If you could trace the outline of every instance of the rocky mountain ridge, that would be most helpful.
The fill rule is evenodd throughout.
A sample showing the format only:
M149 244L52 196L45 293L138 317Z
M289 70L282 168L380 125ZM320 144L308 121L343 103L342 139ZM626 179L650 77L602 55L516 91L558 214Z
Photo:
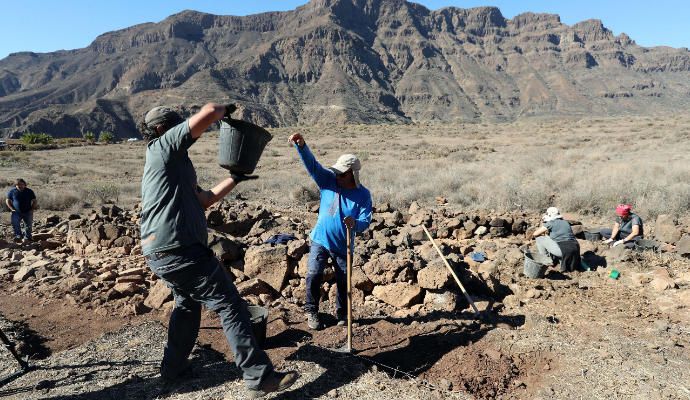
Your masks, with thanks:
M690 104L690 52L686 49L640 47L626 34L615 35L598 20L587 20L568 27L557 15L525 13L508 20L494 6L465 9L449 7L433 11L403 0L314 0L292 11L265 13L243 17L211 15L187 10L157 23L147 23L100 35L87 48L43 54L22 52L0 60L0 136L17 136L26 131L46 132L58 136L75 136L86 131L114 131L120 137L136 136L136 122L147 109L157 104L172 104L189 113L208 101L231 101L240 104L239 117L267 126L328 123L406 123L422 120L463 121L503 121L528 116L581 115L619 115L679 110Z

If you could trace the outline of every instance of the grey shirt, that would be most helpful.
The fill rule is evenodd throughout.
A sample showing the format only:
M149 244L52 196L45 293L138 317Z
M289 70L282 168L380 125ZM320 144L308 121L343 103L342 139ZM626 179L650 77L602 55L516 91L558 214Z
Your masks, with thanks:
M191 135L188 121L184 121L166 132L160 137L151 141L147 146L146 159L142 181L141 241L143 255L198 244L207 245L208 235L204 210L196 196L197 184L197 175L186 150L196 141Z
M544 225L547 229L549 233L549 237L556 242L562 242L576 239L568 222L562 219L557 219L545 223Z
M626 222L621 217L617 217L616 221L619 225L619 229L620 235L619 237L624 238L631 234L634 225L639 225L639 236L643 236L643 224L641 218L637 215L632 212Z

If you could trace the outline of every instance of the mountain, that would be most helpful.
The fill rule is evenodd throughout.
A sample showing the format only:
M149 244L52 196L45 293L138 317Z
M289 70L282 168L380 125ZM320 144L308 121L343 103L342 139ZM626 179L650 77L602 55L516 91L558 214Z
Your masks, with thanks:
M434 11L404 0L314 0L292 11L266 13L242 17L213 15L187 10L157 23L147 23L100 35L87 48L41 54L28 52L14 53L0 61L0 135L14 136L27 131L44 132L59 136L75 136L85 131L113 131L120 137L137 136L136 124L146 110L158 104L171 104L191 113L207 101L239 103L239 117L267 126L326 123L405 123L417 120L507 121L526 116L643 114L658 111L686 110L690 102L690 54L687 48L641 47L625 34L615 36L598 20L587 20L568 27L557 15L525 13L508 20L494 7L464 9L449 7Z

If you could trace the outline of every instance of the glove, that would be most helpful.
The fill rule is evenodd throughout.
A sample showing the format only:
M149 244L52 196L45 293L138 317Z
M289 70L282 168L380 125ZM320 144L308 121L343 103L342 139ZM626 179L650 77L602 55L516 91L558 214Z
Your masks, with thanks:
M613 240L614 239L610 238L603 241L604 244L608 244L613 242Z
M626 242L623 240L619 240L615 242L612 246L612 247L616 247L616 246L624 244Z
M249 175L241 174L231 173L231 177L235 182L237 184L243 181L249 180L253 180L258 179L258 175Z
M224 119L229 119L231 118L231 114L237 109L236 105L232 104L227 104L229 105L225 105L225 112L223 118Z

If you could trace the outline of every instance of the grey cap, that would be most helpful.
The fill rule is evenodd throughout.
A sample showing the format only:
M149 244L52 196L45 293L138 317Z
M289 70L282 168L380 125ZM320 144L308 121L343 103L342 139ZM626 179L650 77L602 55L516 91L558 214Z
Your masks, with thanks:
M144 122L147 127L151 129L155 129L155 127L162 124L166 124L174 126L183 121L182 117L175 111L171 108L166 106L158 106L148 111L144 118Z
M334 165L330 167L333 171L340 174L345 173L350 170L352 170L356 185L358 187L360 186L359 173L361 169L361 162L356 155L352 154L342 154L338 159Z

